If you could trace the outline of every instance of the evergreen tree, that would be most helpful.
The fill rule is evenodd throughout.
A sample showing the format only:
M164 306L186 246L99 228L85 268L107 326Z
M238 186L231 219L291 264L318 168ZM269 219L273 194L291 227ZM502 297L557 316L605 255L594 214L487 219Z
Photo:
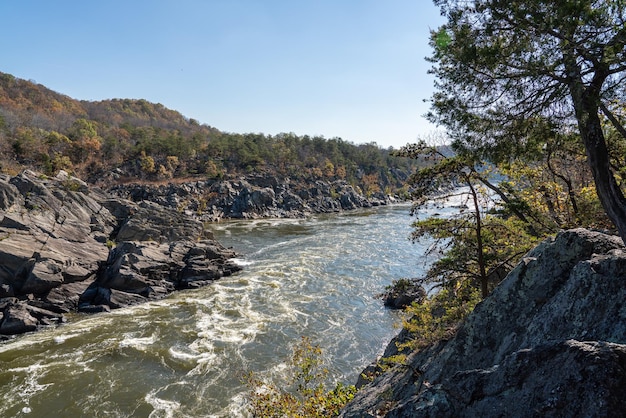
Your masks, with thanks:
M615 109L623 105L626 71L626 3L620 0L566 0L558 1L536 0L517 1L505 0L434 0L449 21L431 35L431 44L434 48L432 72L437 78L430 119L447 126L457 151L472 153L496 162L536 149L542 135L537 135L538 128L565 133L577 131L583 144L601 204L626 242L626 200L616 177L616 167L612 165L601 118L602 113L621 136L626 138L626 131Z

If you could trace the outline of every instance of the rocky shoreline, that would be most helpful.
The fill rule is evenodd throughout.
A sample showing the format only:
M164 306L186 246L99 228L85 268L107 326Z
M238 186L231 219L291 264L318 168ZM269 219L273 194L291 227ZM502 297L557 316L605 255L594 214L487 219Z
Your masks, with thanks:
M331 213L390 204L398 201L399 198L379 193L366 197L344 180L304 182L296 181L289 178L280 178L270 175L252 174L250 175L217 180L197 180L179 184L173 183L155 185L132 183L116 185L107 189L113 195L136 202L149 201L166 208L180 212L203 222L214 222L224 219L297 218L319 213Z
M241 269L232 260L237 254L217 243L203 224L229 218L239 219L301 217L316 213L329 213L389 204L396 199L381 194L366 198L345 181L319 182L307 185L267 175L256 175L220 180L199 180L178 184L153 185L139 184L116 184L105 190L90 185L62 171L52 179L27 169L15 176L0 175L0 339L64 322L68 312L96 313L162 298L175 290L201 287Z
M0 338L32 331L44 326L54 325L65 321L65 314L69 312L101 312L161 298L175 290L199 287L240 270L233 260L235 253L216 242L199 221L151 202L132 202L106 193L62 172L52 179L27 170L13 177L6 175L0 176Z
M562 232L531 250L490 295L477 306L452 337L410 354L405 362L390 369L363 387L341 413L340 417L452 417L623 417L626 406L626 250L619 237L582 229ZM384 356L397 354L396 342L408 337L403 330L388 346Z

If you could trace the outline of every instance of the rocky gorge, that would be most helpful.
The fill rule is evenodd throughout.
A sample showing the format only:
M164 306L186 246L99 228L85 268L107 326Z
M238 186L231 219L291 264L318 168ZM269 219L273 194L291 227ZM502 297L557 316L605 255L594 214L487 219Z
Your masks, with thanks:
M618 237L583 229L562 232L531 250L490 295L481 302L450 338L409 354L406 361L385 372L361 388L354 400L342 411L342 417L623 417L626 413L626 249ZM405 331L388 345L384 357L397 353L396 342L408 337Z
M0 339L64 322L68 312L97 313L161 298L173 291L203 286L239 270L233 251L217 243L202 222L227 218L304 216L308 213L337 211L390 203L384 196L368 200L346 183L319 183L306 187L261 175L215 182L203 181L163 185L118 185L105 192L63 172L50 178L28 170L14 176L0 175ZM623 416L626 409L626 269L626 249L618 237L595 231L576 229L560 233L531 250L486 300L482 301L451 337L408 355L407 360L363 385L353 401L342 411L342 417L470 417L487 416L528 417ZM387 348L384 357L397 353L396 342L408 337L404 331ZM396 294L393 303L405 305Z
M16 176L0 175L0 339L64 322L68 312L96 313L161 298L173 291L203 286L241 269L232 260L236 253L217 243L202 224L228 218L301 217L314 213L326 213L387 204L393 199L383 195L366 198L345 182L316 182L308 186L271 176L255 175L217 181L200 180L177 184L109 184L108 190L92 186L63 171L51 178L26 169Z

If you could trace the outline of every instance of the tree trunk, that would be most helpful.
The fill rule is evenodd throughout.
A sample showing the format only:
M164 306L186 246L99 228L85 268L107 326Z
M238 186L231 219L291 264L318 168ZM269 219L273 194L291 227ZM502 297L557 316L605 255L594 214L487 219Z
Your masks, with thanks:
M582 139L585 146L589 164L593 175L596 187L596 191L600 201L608 216L615 225L622 240L626 243L626 200L610 168L609 156L599 117L597 113L591 113L588 109L584 109L583 118L579 118L579 126Z
M600 98L602 86L609 74L607 66L601 62L597 63L591 72L587 71L586 78L591 80L586 86L583 81L582 70L578 62L576 53L572 45L565 44L563 50L563 59L568 77L568 85L581 137L586 150L587 157L594 180L597 194L602 205L610 220L614 223L622 240L626 243L626 200L615 178L610 166L610 159L599 115L601 101Z
M472 196L474 207L476 223L475 230L476 234L477 254L477 261L479 269L481 292L482 299L485 299L489 294L488 283L488 279L485 262L482 235L482 224L480 207L479 206L478 195L472 183L471 179L467 179L467 183L469 186Z
M599 89L600 82L592 83L586 88L579 77L569 83L570 94L572 98L581 137L585 147L588 160L594 179L597 194L601 203L609 218L615 225L622 240L626 243L626 200L618 184L610 167L609 155L600 119L598 114L599 108ZM580 69L573 67L574 71Z

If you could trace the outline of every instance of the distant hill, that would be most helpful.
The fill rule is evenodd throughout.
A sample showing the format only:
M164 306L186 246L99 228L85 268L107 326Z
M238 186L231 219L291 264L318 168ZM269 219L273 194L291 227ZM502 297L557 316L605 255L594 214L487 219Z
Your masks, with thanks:
M124 181L165 181L198 177L209 178L230 177L255 171L305 180L326 179L345 179L365 192L394 191L403 186L404 181L415 166L415 161L390 155L390 150L382 149L373 143L357 145L340 139L285 133L272 136L259 133L228 133L198 122L164 106L139 99L117 99L98 101L79 101L51 90L42 85L0 72L0 171L14 174L24 168L33 168L51 176L62 168L96 184L106 173L115 171Z

